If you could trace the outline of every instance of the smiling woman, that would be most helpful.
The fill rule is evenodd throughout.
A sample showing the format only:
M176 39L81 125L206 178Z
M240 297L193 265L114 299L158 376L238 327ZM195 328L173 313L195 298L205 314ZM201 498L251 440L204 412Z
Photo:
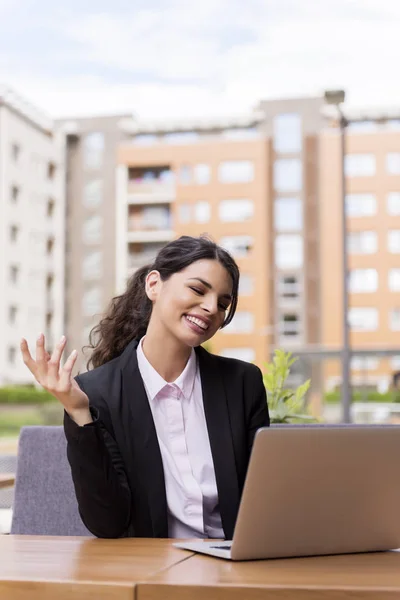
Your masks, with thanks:
M81 515L86 527L99 537L175 537L232 538L234 527L254 437L258 428L270 425L261 371L254 365L230 358L213 356L200 346L232 320L237 306L239 269L229 253L205 237L196 238L184 236L162 247L153 264L138 269L130 280L125 293L113 299L106 315L91 334L93 352L88 372L72 379L71 373L77 354L72 354L60 370L60 361L66 340L62 339L50 358L46 353L43 335L37 340L36 361L31 357L26 342L22 342L23 359L41 385L61 401L65 409L64 427L68 443L68 455Z

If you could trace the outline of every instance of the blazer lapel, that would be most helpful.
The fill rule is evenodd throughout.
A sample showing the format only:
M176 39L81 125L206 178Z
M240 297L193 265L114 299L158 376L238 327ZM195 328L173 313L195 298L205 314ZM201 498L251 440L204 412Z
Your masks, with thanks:
M196 349L199 360L199 364L202 387L204 408L214 466L219 499L219 505L224 532L227 539L232 539L240 499L238 479L235 461L234 450L227 403L222 377L211 355L206 352L202 347Z
M154 537L168 537L167 503L166 498L164 474L161 455L154 423L147 396L138 366L136 352L138 341L134 340L128 346L121 357L122 389L124 403L129 407L131 422L129 429L131 436L130 444L133 450L135 468L139 470L138 475L145 488L152 526L152 533Z

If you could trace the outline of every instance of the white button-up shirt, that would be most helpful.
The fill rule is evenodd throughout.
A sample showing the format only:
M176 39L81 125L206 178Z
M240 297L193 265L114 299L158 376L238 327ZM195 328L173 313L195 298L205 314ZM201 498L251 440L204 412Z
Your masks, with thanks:
M218 495L213 462L204 411L200 374L194 349L183 372L173 383L166 382L152 366L144 355L142 347L143 338L137 348L138 367L143 380L153 417L161 453L165 480L168 511L168 525L169 537L176 538L196 537L201 538L224 538L218 503Z

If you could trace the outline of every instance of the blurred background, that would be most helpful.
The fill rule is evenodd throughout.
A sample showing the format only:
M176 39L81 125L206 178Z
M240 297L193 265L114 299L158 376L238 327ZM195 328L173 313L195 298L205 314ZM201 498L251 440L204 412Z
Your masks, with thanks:
M394 0L326 0L308 5L300 0L205 0L201 2L149 0L81 3L73 0L66 7L43 1L20 0L16 9L9 0L0 1L0 454L15 455L19 430L22 425L62 423L61 406L37 390L19 355L19 341L23 335L32 347L39 333L44 331L50 352L62 334L68 337L68 350L79 349L79 370L84 370L88 355L80 351L111 298L125 289L127 278L141 265L150 261L165 243L180 235L206 233L234 254L242 273L238 311L234 321L208 344L211 352L257 363L263 370L277 347L293 353L296 358L287 384L295 387L311 377L307 401L311 414L326 421L395 422L400 414L400 291L400 80L398 76L400 4Z

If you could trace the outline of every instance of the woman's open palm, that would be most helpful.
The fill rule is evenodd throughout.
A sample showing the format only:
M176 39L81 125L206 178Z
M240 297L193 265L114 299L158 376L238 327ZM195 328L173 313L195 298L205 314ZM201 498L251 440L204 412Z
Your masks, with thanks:
M89 410L89 400L87 396L80 388L72 376L72 371L77 358L77 353L75 349L67 359L63 367L61 367L61 359L66 343L66 339L64 335L55 348L51 357L45 348L45 339L42 333L38 338L36 344L36 359L32 358L26 339L21 339L21 350L24 363L32 373L36 380L45 390L58 399L70 415L77 411L85 410Z

